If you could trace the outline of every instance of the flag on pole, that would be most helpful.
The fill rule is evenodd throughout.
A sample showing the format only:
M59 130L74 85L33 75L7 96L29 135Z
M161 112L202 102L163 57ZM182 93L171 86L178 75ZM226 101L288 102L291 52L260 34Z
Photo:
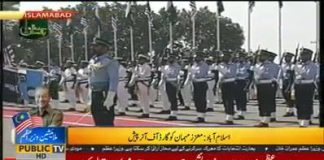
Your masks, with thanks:
M52 28L53 26L53 28L56 32L58 35L62 36L63 35L62 28L63 30L62 26L57 23L54 22Z
M222 1L217 1L217 10L219 17L224 10L224 7Z
M134 22L134 20L132 10L132 5L136 4L133 2L128 2L127 7L125 12L125 16L127 20L128 23L130 23L128 24L132 26Z
M281 1L279 1L279 8L282 8L283 6L283 2Z
M117 19L114 14L111 19L112 23L112 28L115 30L113 31L117 31Z
M195 17L197 13L197 7L195 1L190 1L190 6L192 10L191 20L193 20Z
M254 5L255 7L255 1L249 1L249 9L251 13L253 10Z
M101 24L101 20L99 14L99 7L98 4L95 8L95 16L94 16L98 26L99 26L99 27L101 31L102 25Z
M30 116L28 112L21 112L19 113L12 117L12 118L16 132L16 134L20 134L21 133L28 128L32 127L32 122Z
M81 22L80 20L81 25L85 28L84 29L88 27L88 23L86 18L85 17L81 17Z
M150 26L153 26L153 21L152 12L150 6L149 1L147 1L145 12L145 13L148 18L149 24L150 22Z
M174 6L172 1L168 1L167 6L168 19L169 23L170 21L173 25L176 21L176 17L177 15L176 10Z
M11 45L8 45L4 50L4 63L5 65L9 65L12 66L10 65L14 62L15 54L14 56L14 51Z

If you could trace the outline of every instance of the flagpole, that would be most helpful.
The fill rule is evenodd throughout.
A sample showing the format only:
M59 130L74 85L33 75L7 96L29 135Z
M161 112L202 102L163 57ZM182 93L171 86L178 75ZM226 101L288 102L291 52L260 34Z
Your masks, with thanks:
M70 39L71 43L70 41L71 45L71 60L74 61L74 35L72 34L70 35Z
M152 40L151 25L151 21L150 23L151 19L149 17L148 20L148 24L149 38L149 45L150 59L151 64L152 62Z
M97 35L99 39L101 35L101 33L100 35L101 31L99 24L97 28L98 28L98 32Z
M195 48L195 16L193 16L192 19L192 38L193 42L192 47L193 51Z
M84 30L84 42L85 56L85 60L88 61L88 52L87 39L87 31L85 27Z
M129 27L130 31L131 47L131 61L134 61L134 48L133 44L134 46L133 41L133 28L131 25L130 28Z
M118 30L114 29L114 49L115 57L119 56L117 54L117 31Z
M50 69L50 41L51 40L47 39L47 55L48 65L48 69Z
M62 49L61 51L62 45L62 35L60 35L58 41L59 55L59 65L62 66Z
M248 10L248 42L247 51L249 54L251 50L249 49L251 49L250 44L250 23L251 19L250 21L251 16L250 18L251 14L251 10L249 5Z
M170 53L173 54L173 39L172 26L172 22L169 23L170 35L170 47L171 45Z
M217 25L217 50L220 51L220 25L219 20L220 22L220 17L218 11L216 11L216 15Z
M281 55L282 48L282 44L281 29L281 6L279 6L279 61L281 58L282 53Z
M320 51L320 3L318 0L316 3L316 51L319 55Z

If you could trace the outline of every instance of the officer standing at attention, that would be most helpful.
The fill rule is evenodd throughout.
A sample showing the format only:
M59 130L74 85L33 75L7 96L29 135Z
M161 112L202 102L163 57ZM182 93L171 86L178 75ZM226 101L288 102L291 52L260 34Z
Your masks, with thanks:
M137 95L139 100L139 102L143 111L142 115L138 118L149 118L149 103L150 99L149 92L149 82L151 78L151 68L148 63L149 59L150 58L142 54L141 53L138 57L138 64L135 68L135 69L132 80L135 81L135 86L137 91ZM129 82L132 83L134 82Z
M167 61L169 60L165 57L164 56L161 62L161 66L159 66L158 71L157 81L156 84L157 84L156 87L159 90L162 103L163 107L162 111L158 112L158 114L169 114L171 113L170 108L171 105L168 99L168 96L166 90L165 80L163 80L162 75L163 72L165 72L167 65Z
M90 76L90 85L92 93L91 96L92 100L91 101L91 112L96 126L114 126L114 98L116 94L117 89L119 80L119 65L118 61L114 60L112 57L113 52L111 50L111 46L112 44L100 38L95 38L93 43L91 44L91 48L94 54L94 55L89 62Z
M294 85L296 102L297 116L299 123L300 127L305 127L309 126L311 118L311 116L313 113L313 100L315 88L317 87L316 82L316 78L319 73L319 67L313 62L311 60L313 52L312 50L306 48L302 48L300 51L301 65L299 69L298 66L294 67L295 73L296 76Z
M184 102L185 103L184 106L183 110L190 110L191 103L192 99L192 87L191 82L187 81L187 83L185 83L188 78L190 77L191 71L191 66L188 60L188 58L183 58L182 61L182 70L180 72L180 76L182 80L181 83L181 95L183 96Z
M281 76L282 78L283 71L282 73L282 68L279 66L281 65L279 65L274 62L275 58L278 55L274 54L269 54L269 62L271 62L273 66L273 68L279 68L279 71L277 75L274 79L273 84L275 85L276 91L274 94L275 100L277 96L277 92L279 87L279 81ZM274 103L275 105L272 109L270 118L270 122L275 122L276 120L276 103ZM276 102L276 100L273 101Z
M162 73L162 79L165 80L165 86L169 102L170 102L171 106L171 113L167 120L177 120L177 114L178 108L177 99L177 95L180 88L180 75L179 75L181 68L179 64L177 63L176 56L174 55L169 55L168 61L168 65L166 66L164 71Z
M276 54L265 50L261 50L257 52L261 53L260 54L259 60L261 63L259 67L256 67L254 72L255 74L256 83L257 89L257 97L259 108L259 115L261 118L261 122L258 124L254 126L256 127L269 127L269 125L271 114L275 109L276 106L276 102L277 80L280 68L277 64L271 62L272 57L276 55Z
M285 117L291 117L295 116L294 111L294 101L292 100L291 93L291 88L293 83L294 75L292 60L292 59L294 56L294 54L289 52L284 52L286 53L283 53L284 60L285 62L281 67L283 75L282 78L282 94L286 102L287 108L286 113L282 116Z
M63 102L68 102L69 104L69 111L75 111L76 103L76 97L75 90L77 77L77 73L74 67L73 68L73 63L71 60L67 60L66 64L65 65L65 69L61 79L60 86L62 86L63 84L64 89L64 93L66 100Z
M222 62L219 66L219 71L221 75L220 82L220 86L222 94L222 98L225 110L226 115L225 119L225 124L229 125L233 125L234 124L233 120L234 116L234 105L235 95L233 91L235 91L236 84L235 82L236 78L237 66L234 62L233 64L232 60L231 52L225 52L222 56Z
M245 119L244 114L246 112L247 108L246 109L247 101L247 94L249 86L248 80L250 73L249 74L250 64L247 62L246 57L247 55L243 52L239 51L236 56L238 58L236 62L237 68L236 77L236 81L235 99L237 110L238 112L237 117L233 118L236 120L241 120Z
M205 60L209 67L208 76L209 78L207 82L208 86L207 95L207 107L206 111L208 112L213 111L214 106L216 98L213 91L214 91L215 83L215 71L214 58L211 56L205 59Z
M80 69L78 71L77 77L79 92L81 103L86 104L88 104L89 100L88 92L89 90L89 85L88 81L89 77L89 69L87 68L88 64L88 62L83 60L80 64Z
M208 86L207 82L208 78L208 75L209 67L206 63L203 58L203 53L201 52L197 52L195 57L195 63L192 67L192 72L191 77L193 84L193 98L196 109L198 113L197 117L198 115L197 121L194 121L194 123L200 123L205 122L205 116L207 101L206 102L206 97Z
M118 114L119 116L123 116L127 114L125 112L128 105L129 95L127 91L126 84L128 80L127 77L127 70L126 68L127 62L123 61L121 57L120 61L119 74L119 81L117 93L117 97L118 103L117 101L118 110Z

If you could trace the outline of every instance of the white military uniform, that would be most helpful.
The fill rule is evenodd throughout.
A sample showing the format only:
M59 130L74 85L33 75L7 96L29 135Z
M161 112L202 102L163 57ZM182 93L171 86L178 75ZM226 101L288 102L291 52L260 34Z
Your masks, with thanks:
M80 85L79 92L80 99L81 103L85 104L89 104L89 88L88 90L89 86L89 70L86 66L85 68L81 68L78 70L77 79Z
M212 74L212 71L217 69L216 65L214 64L213 64L209 66L208 77L212 79L212 80L207 81L208 86L207 95L207 108L213 108L215 103L216 98L213 92L213 90L215 83L214 76L215 76L213 72Z
M168 99L168 96L167 95L165 82L162 78L161 76L161 79L159 83L159 89L161 96L162 106L163 104L163 110L166 111L170 110L171 105ZM164 66L159 67L159 71L163 72L161 73L165 72L166 68L166 65L162 65Z
M151 74L151 67L146 63L142 64L144 65L140 65L136 66L135 70L135 74L132 76L136 76L137 81L136 86L137 84L137 93L140 105L141 105L144 114L149 114L149 102L150 100L149 89L148 87Z
M118 99L117 104L119 112L125 112L125 111L128 106L129 100L128 102L129 96L127 89L125 86L127 82L127 69L122 65L120 65L119 68L119 82L117 92L117 97Z
M153 106L154 106L154 103L157 98L157 92L158 94L157 89L155 89L153 85L150 86L150 87L150 93L149 91L150 95L150 100L149 104ZM151 75L153 71L155 73L154 67L153 69L152 67L151 73ZM156 80L153 80L152 83L152 84L154 84L153 82Z
M64 83L65 83L64 88L64 93L66 98L69 102L70 108L74 108L75 110L76 105L76 101L75 88L72 89L73 83L73 74L76 75L77 73L75 69L76 68L71 67L66 69L65 70L62 76L62 78L60 84L60 85Z
M181 90L181 94L185 103L185 106L191 107L192 105L192 92L193 92L192 88L192 84L189 77L190 77L191 72L191 68L190 65L187 65L183 68L186 69L188 73L186 74L188 74L185 80L184 78L185 83L186 82ZM180 71L180 75L183 75L184 74L183 71Z

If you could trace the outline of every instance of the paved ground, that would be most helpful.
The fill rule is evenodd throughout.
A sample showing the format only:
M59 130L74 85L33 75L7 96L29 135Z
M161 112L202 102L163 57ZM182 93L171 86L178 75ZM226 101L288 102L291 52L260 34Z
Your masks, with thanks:
M140 112L136 112L141 108L137 107L130 107L125 116L117 116L115 122L115 126L202 126L225 127L251 127L259 122L257 103L254 99L248 103L248 110L245 120L235 121L235 125L229 126L223 124L225 116L223 106L222 104L215 104L214 112L207 112L206 123L202 123L198 124L189 122L195 119L196 115L194 108L191 108L191 110L185 111L179 111L178 121L164 121L169 115L161 114L154 114L163 108L160 102L155 103L156 108L151 108L150 118L140 119L136 117L140 115ZM18 112L29 109L16 104L3 103L3 108L3 141L4 157L11 157L15 156L15 150L14 145L10 141L10 130L12 126L11 117ZM64 126L93 126L93 121L90 113L85 113L64 111ZM284 100L278 99L277 102L277 122L271 123L270 126L273 127L298 127L298 123L296 121L296 117L281 117L285 112L285 104L282 104ZM65 103L60 103L59 109L66 110L69 106ZM314 119L311 121L315 124L310 127L316 127L320 124L318 119ZM84 110L86 106L78 103L77 110ZM314 108L317 109L319 105L317 100L315 101Z

